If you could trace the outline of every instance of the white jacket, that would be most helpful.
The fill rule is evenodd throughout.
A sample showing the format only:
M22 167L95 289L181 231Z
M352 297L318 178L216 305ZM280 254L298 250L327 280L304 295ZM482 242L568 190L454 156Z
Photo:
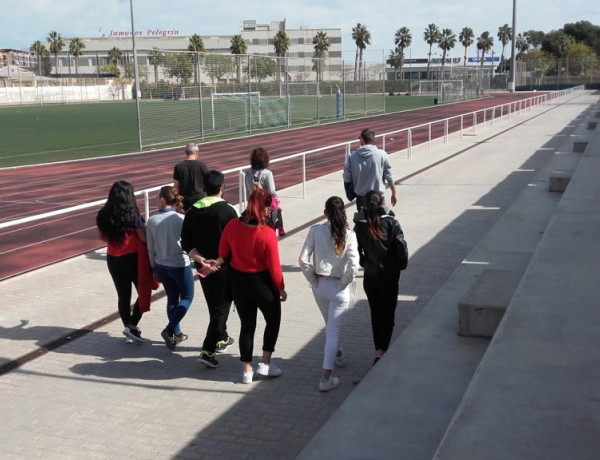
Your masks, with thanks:
M299 265L305 277L311 285L317 279L318 275L332 277L340 279L340 289L343 289L354 280L358 272L359 262L359 255L356 235L352 230L348 229L346 239L346 246L343 252L339 256L335 254L334 242L331 232L331 226L329 222L323 224L317 225L311 227L303 246L299 259Z

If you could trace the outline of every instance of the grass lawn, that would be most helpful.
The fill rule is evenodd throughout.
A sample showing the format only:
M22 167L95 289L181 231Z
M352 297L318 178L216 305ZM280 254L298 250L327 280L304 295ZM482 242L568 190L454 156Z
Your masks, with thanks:
M136 111L135 102L108 103L6 107L0 108L0 167L8 167L104 156L139 151ZM385 112L390 113L424 107L433 105L433 96L385 96ZM371 110L383 111L383 96L376 96L372 99L357 98L353 100L347 98L347 116L354 118L359 116L365 105ZM189 119L189 112L175 102L159 102L161 110L157 117L157 124L169 125L166 121L172 118L169 113L170 107L178 109L172 114ZM313 98L312 107L302 107L302 103L295 105L301 108L292 112L293 123L305 123L315 119L316 110ZM335 107L324 101L323 107L318 108L324 117L335 117ZM181 145L181 139L174 138L174 145ZM244 135L245 133L229 134L229 137ZM185 124L182 117L179 127ZM206 105L210 109L210 100ZM156 128L150 127L149 132Z

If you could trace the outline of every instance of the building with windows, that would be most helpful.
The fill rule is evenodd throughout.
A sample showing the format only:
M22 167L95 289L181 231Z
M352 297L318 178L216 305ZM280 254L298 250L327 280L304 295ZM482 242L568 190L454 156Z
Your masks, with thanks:
M0 68L9 66L10 65L29 68L37 66L37 57L33 54L27 51L11 49L0 49Z
M260 55L275 59L276 55L273 40L278 31L285 31L290 40L290 47L286 55L289 76L294 80L314 79L313 61L314 47L312 39L320 31L326 33L331 44L327 54L327 59L331 62L329 70L333 71L337 61L341 67L342 46L341 29L337 28L323 29L313 29L308 26L302 26L298 29L286 29L286 21L274 21L269 24L259 24L254 20L245 20L239 33L246 43L248 55ZM121 51L122 56L117 65L126 76L132 76L133 58L132 31L110 30L108 34L98 37L81 38L85 46L81 55L77 59L69 53L70 38L64 38L65 46L56 59L54 55L50 56L53 75L68 77L77 77L77 66L79 77L94 77L100 75L102 66L113 64L108 54L111 49L116 48ZM146 75L152 74L151 52L154 48L164 52L187 52L190 36L181 35L178 30L149 29L144 31L135 31L135 40L139 66L147 69ZM232 35L200 35L203 41L206 53L221 54L231 56L230 48ZM168 79L161 68L159 79ZM76 67L75 59L79 61Z

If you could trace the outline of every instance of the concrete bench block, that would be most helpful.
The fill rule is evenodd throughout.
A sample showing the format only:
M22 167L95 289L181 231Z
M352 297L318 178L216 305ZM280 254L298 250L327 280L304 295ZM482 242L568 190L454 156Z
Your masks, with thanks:
M598 122L594 122L590 121L588 123L588 129L592 130L596 129Z
M595 112L595 118L600 118L600 112Z
M573 148L574 152L578 152L580 153L585 151L587 147L588 143L587 141L576 141L574 142L574 146Z
M483 270L472 287L458 305L459 311L458 334L462 336L474 336L492 338L522 278L522 272L489 269Z
M565 191L569 183L573 173L573 171L560 170L551 172L549 179L549 192L559 192L561 193Z

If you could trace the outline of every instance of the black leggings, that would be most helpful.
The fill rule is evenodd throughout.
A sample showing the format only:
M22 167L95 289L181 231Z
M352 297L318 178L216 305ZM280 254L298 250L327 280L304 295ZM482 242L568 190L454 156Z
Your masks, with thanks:
M209 323L203 345L203 350L211 353L215 352L217 341L228 340L227 323L228 317L230 312L231 302L229 290L229 277L228 268L223 268L205 278L200 278L200 281L209 312Z
M363 279L363 286L370 306L372 330L375 349L380 350L387 351L390 343L394 327L398 293L399 272L396 276L373 277L365 275Z
M137 253L133 253L120 256L115 256L107 255L107 265L117 292L118 298L118 312L125 327L131 325L136 327L140 320L142 315L140 311L138 299L137 298L132 310L131 306L132 284L137 288L138 284L138 274Z
M241 272L229 266L233 298L236 305L241 324L239 342L241 361L248 363L252 362L254 337L256 326L258 309L262 313L266 323L263 338L262 351L274 352L279 332L281 319L281 303L278 290L274 286L268 271L253 273Z

